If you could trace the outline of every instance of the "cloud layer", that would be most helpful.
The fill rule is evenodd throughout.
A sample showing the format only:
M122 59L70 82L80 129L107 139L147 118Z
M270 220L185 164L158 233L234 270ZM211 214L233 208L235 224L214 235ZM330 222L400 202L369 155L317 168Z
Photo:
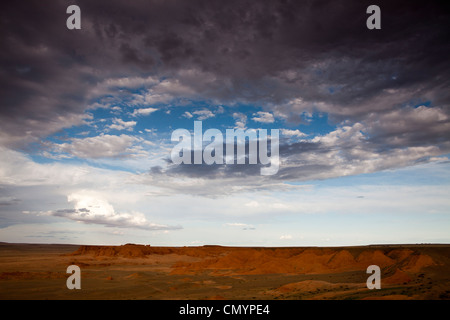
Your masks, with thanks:
M450 150L450 80L449 6L439 1L376 1L382 12L382 30L368 30L366 9L372 1L211 0L169 1L137 0L130 3L117 0L77 1L82 13L82 30L66 29L67 1L57 0L46 3L30 0L25 3L9 2L0 9L0 200L2 226L24 221L35 223L38 219L75 221L93 225L151 230L176 229L170 217L190 223L185 217L209 217L213 201L223 205L214 207L217 216L280 212L330 211L340 203L339 196L328 205L326 196L319 196L305 203L297 195L310 188L299 184L430 163L445 163ZM170 160L170 133L179 125L191 124L196 120L204 121L204 127L251 129L280 129L280 168L274 176L261 176L260 165L174 165ZM232 220L227 218L220 225L232 230L257 228L255 221ZM277 241L298 239L292 230L276 230ZM289 201L264 198L268 192L280 195L294 194ZM445 212L445 197L439 193L438 212ZM352 198L342 211L360 204ZM409 190L405 189L401 201L406 201ZM230 197L240 200L235 203L222 199ZM152 223L155 214L159 220L167 223ZM23 210L40 215L23 215ZM192 197L203 199L197 203Z
M111 88L142 88L138 93L115 91L114 96L137 108L132 115L148 115L154 111L153 105L199 99L231 104L242 102L257 104L267 109L255 116L256 121L273 122L269 110L288 121L299 122L303 112L327 112L331 119L357 121L372 120L375 114L402 112L403 107L431 101L447 118L449 95L449 66L446 54L450 49L445 37L448 32L448 10L439 2L405 1L379 2L383 15L383 28L374 32L365 29L367 1L327 1L309 2L287 1L228 1L226 5L219 1L199 1L184 2L137 1L131 6L119 1L78 1L82 10L83 30L72 33L65 28L65 1L55 1L45 6L30 0L25 11L20 5L8 4L1 13L3 35L0 41L3 49L0 58L3 71L0 78L2 145L21 146L61 129L81 124L89 116L84 112L95 103L108 104L107 98ZM212 115L204 113L198 116L206 119ZM412 122L406 130L414 130ZM32 19L26 12L33 12Z

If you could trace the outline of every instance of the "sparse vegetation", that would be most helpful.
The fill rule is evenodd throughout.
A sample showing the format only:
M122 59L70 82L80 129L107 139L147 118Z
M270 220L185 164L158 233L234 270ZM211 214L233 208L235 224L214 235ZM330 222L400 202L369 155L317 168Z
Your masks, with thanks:
M367 247L345 248L350 254L335 255L341 248L280 248L267 250L263 248L256 250L249 248L205 247L165 248L149 246L129 245L116 248L97 248L90 246L81 250L69 245L64 249L50 246L40 246L40 253L29 250L0 250L0 298L34 298L38 299L59 298L70 299L82 296L88 299L171 299L175 298L192 299L322 299L326 300L389 299L450 299L450 290L438 290L444 285L450 285L450 280L446 276L450 246L445 250L433 251L415 247L404 252L397 248L387 251L374 247L369 250L378 250L378 254L365 253L361 259L378 258L378 262L391 263L382 270L387 273L381 290L369 290L365 283L367 276L364 269L358 268L359 258L362 252L367 251ZM64 272L54 273L55 267L63 270L71 263L81 266L83 290L68 297L64 282L66 276ZM440 264L432 267L433 273L428 273L428 268L416 263L419 257L426 255L439 260ZM290 268L289 262L298 269L311 270L311 273L280 272ZM338 266L338 261L354 261L356 270L346 271L351 265ZM33 286L45 285L51 291L35 290ZM411 252L416 252L413 259L407 260ZM333 262L334 269L328 269L329 261ZM396 257L401 257L401 265L397 262ZM421 267L419 272L408 271ZM410 277L408 281L404 281L405 276ZM245 263L241 263L243 254ZM421 261L429 262L428 258Z

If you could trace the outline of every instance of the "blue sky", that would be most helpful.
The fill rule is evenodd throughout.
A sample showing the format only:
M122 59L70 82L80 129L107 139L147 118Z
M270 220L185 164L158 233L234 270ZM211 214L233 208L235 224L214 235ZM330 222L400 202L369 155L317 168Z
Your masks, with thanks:
M82 11L82 30L65 29L64 3L55 0L45 7L29 3L36 15L30 20L17 5L8 4L1 14L5 32L1 39L0 108L0 242L111 244L137 243L172 246L215 244L245 246L330 246L384 243L450 243L450 159L450 90L446 12L443 19L433 19L440 4L420 4L419 12L405 3L380 2L384 21L381 31L367 31L364 3L355 1L344 8L339 2L325 1L321 6L303 2L293 3L232 1L226 4L218 1L182 3L136 2L134 7L118 1L77 1ZM195 121L202 121L203 130L218 129L225 137L226 129L259 130L279 130L279 167L274 175L261 175L260 164L178 165L171 161L172 133L181 127L193 134Z

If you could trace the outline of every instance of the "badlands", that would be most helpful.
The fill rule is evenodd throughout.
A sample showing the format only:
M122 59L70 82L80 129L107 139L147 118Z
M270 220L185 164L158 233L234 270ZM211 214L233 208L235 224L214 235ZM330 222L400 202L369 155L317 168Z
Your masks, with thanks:
M406 245L379 245L348 247L228 247L218 246L182 247L155 247L148 245L129 244L118 246L99 246L52 244L24 244L0 243L0 300L29 299L80 299L84 300L127 299L176 300L180 299L201 300L213 299L288 300L346 300L350 299L429 300L450 299L450 245L428 244ZM366 283L368 276L366 270L369 265L378 265L381 270L381 289L368 290ZM81 289L69 290L65 284L69 275L65 272L70 265L77 265L81 271Z

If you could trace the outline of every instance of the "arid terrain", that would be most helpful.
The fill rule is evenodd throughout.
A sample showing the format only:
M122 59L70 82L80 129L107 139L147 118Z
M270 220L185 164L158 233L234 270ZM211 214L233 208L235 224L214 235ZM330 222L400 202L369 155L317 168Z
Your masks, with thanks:
M191 247L155 247L147 245L98 246L43 244L20 244L0 243L0 299L195 299L341 299L450 299L450 245L382 245L351 247L231 247L213 246ZM369 290L366 286L367 275L366 270L369 265L378 265L381 269L381 289ZM81 270L81 290L69 290L66 286L66 280L70 275L65 272L69 265L78 265Z

